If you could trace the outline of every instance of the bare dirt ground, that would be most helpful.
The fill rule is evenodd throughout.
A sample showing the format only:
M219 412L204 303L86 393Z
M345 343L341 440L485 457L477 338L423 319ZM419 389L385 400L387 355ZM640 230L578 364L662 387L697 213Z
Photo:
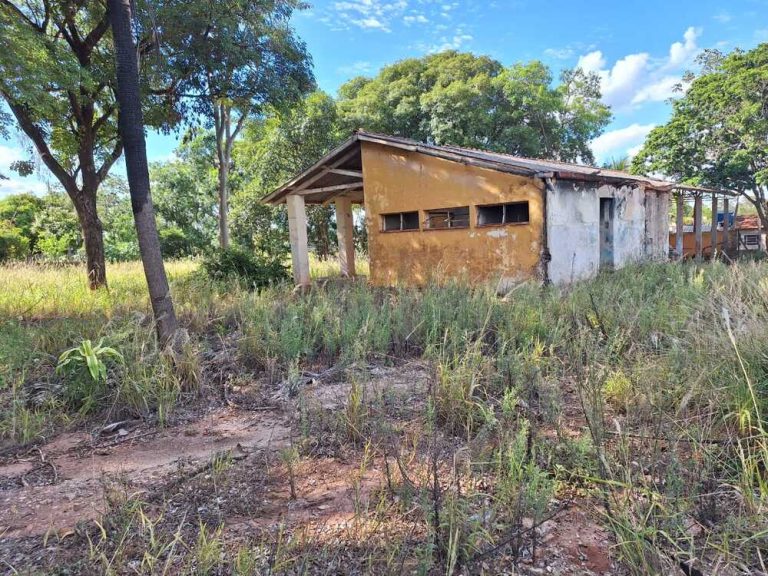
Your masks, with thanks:
M108 433L67 432L30 451L8 455L0 459L0 571L25 564L32 555L44 566L51 538L60 543L76 532L79 523L100 519L107 509L111 482L118 482L133 494L150 498L162 486L165 499L192 498L183 492L199 480L216 455L227 451L235 460L213 499L204 497L194 504L200 510L214 509L223 523L223 535L235 541L246 541L252 534L282 525L337 532L350 527L361 507L375 506L374 497L386 483L383 461L373 460L362 468L359 460L319 449L313 457L301 459L295 470L295 495L293 499L284 468L274 472L280 465L276 453L290 445L295 418L288 401L279 408L230 405L208 407L188 420L166 428L154 428L137 421L117 426ZM610 557L611 543L607 532L600 525L597 509L592 500L569 501L553 518L537 528L538 542L535 558L528 558L509 573L603 575L622 573ZM412 405L423 400L430 371L421 364L396 368L375 367L368 370L364 387L366 395L393 398ZM327 411L342 410L351 386L350 382L323 383L308 382L304 396Z
M275 450L284 446L290 432L281 414L273 412L248 412L230 408L219 408L207 413L194 422L167 429L148 429L138 425L130 430L120 426L113 435L95 437L81 432L64 433L48 444L0 464L0 477L3 488L0 492L0 507L3 511L0 521L0 533L6 538L67 533L79 521L98 518L104 511L103 479L105 475L117 476L139 487L145 485L147 489L172 477L182 464L189 466L209 461L218 452L233 450L248 452L259 449Z

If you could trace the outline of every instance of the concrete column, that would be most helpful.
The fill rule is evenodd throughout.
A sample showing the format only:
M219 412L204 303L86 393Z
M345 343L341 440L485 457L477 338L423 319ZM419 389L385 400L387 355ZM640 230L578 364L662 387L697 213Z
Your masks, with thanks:
M679 260L683 260L684 242L683 244L684 236L684 197L682 192L678 192L676 196L676 236L675 249Z
M696 193L694 207L694 223L695 245L695 257L697 262L702 261L703 249L702 211L702 196Z
M724 239L723 246L726 253L730 250L730 235L729 228L730 230L729 213L729 198L726 196L723 201L723 208L724 216L723 229Z
M339 197L335 200L335 207L337 227L338 246L338 250L341 273L342 277L352 277L356 274L355 265L354 226L353 222L351 202L349 198Z
M287 208L294 280L297 285L308 285L310 281L307 230L307 222L305 204L303 196L297 195L287 195L286 200Z
M717 195L713 193L712 196L712 225L710 233L711 233L711 240L712 258L715 258L718 250L718 237L717 224L718 204L719 204Z

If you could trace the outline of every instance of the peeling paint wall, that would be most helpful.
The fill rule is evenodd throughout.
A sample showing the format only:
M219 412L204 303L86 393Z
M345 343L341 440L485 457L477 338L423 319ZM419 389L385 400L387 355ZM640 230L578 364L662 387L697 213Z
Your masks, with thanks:
M366 217L369 236L370 281L377 285L413 284L422 285L432 279L457 277L472 281L498 281L505 285L539 276L542 245L543 223L543 184L537 180L461 164L414 152L393 149L365 141L362 148ZM529 223L478 227L475 205L525 201L529 201ZM470 229L424 230L425 210L470 206ZM381 214L416 211L420 214L421 230L390 232L382 232Z
M670 193L666 192L648 192L646 196L646 205L652 203L654 207L654 213L647 216L648 236L648 241L646 253L649 259L661 261L668 259L669 255L669 246L668 242L669 236Z
M547 239L551 258L548 269L549 278L552 282L561 284L592 277L600 270L600 198L614 198L613 233L614 267L618 268L643 259L666 259L668 208L669 194L650 191L646 193L641 187L633 186L620 187L562 180L554 182L554 190L547 191Z
M599 197L594 187L562 181L555 181L553 190L547 190L547 239L551 259L548 266L549 279L555 283L560 284L591 277L597 273L600 259L599 240Z

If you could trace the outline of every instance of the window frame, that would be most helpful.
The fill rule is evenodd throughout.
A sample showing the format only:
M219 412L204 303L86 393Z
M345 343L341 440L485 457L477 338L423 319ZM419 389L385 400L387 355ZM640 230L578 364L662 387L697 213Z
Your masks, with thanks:
M471 228L471 208L468 204L467 206L450 207L446 208L440 208L424 210L425 217L423 221L424 224L423 231L461 230L465 230ZM466 210L466 219L462 218L466 223L458 226L450 225L451 219L450 213L460 210L463 211ZM440 216L440 212L446 214L445 218L449 225L444 227L434 227L430 226L431 218L433 214Z
M746 247L751 247L755 246L759 248L760 244L760 234L756 232L754 233L749 233L743 234L744 243Z
M480 228L506 226L525 225L530 224L530 202L527 200L507 202L492 204L475 205L476 215L476 227ZM494 208L496 207L502 207L502 222L498 223L480 223L480 211L484 208ZM512 205L525 205L527 214L527 219L523 221L507 222L507 208Z
M408 211L404 211L380 214L381 218L381 233L391 233L408 232L421 231L419 211L417 210L410 210ZM386 226L386 217L399 216L400 222L400 228L396 229L388 229ZM416 218L416 227L412 228L404 228L405 222L405 216L414 214Z

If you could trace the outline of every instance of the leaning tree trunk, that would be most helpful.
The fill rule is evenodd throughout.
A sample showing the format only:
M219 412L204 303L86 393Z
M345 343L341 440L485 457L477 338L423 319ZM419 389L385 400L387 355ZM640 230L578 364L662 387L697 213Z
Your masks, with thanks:
M132 207L142 261L148 286L159 338L162 344L167 344L177 331L178 326L163 262L151 196L139 87L137 54L132 32L132 19L131 0L107 0L116 51L117 79L117 98L119 106L118 126L123 142Z
M96 200L96 191L91 192L84 189L72 198L77 213L82 233L86 255L86 260L89 286L92 290L107 286L105 263L105 256L103 232L103 227L97 211Z

